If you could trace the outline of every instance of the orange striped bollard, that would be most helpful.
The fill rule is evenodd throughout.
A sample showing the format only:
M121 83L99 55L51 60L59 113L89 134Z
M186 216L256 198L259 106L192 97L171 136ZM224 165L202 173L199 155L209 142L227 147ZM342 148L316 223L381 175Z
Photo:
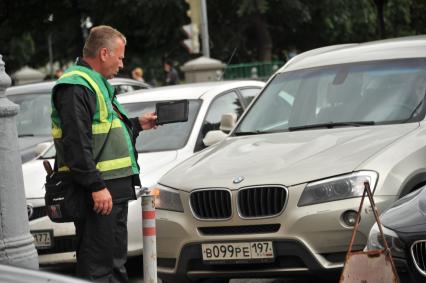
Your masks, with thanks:
M143 260L144 282L153 283L157 283L157 262L156 239L156 223L155 200L155 196L150 193L152 192L146 192L148 193L142 196L142 204L143 238Z

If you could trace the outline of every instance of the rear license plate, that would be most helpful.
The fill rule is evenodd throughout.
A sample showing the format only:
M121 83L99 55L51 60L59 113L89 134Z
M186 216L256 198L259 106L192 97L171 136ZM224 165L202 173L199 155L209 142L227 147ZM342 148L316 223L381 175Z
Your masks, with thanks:
M53 247L53 230L33 230L35 231L31 231L31 233L33 236L36 249L48 249Z
M216 243L202 244L202 248L203 260L211 263L232 262L249 262L253 261L260 262L268 262L274 260L274 253L272 241L258 241L254 242L247 242L225 243Z

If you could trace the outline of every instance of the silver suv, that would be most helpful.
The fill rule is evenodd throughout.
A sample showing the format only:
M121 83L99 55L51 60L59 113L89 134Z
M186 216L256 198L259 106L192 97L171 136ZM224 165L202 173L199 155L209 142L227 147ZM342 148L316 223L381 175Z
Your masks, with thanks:
M288 276L300 273L336 274L341 270L363 189L364 180L370 182L379 210L383 210L399 198L426 183L426 128L425 124L426 36L421 36L356 44L335 45L314 50L296 56L277 72L250 106L228 138L185 161L164 175L156 186L159 190L157 221L158 270L163 282L185 282L208 278L220 278L249 277ZM354 247L360 250L364 248L373 220L371 208L362 210L360 229Z

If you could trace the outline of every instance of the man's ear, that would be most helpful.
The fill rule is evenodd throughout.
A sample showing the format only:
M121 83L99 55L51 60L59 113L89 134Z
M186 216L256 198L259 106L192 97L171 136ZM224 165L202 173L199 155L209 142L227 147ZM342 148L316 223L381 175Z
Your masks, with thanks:
M100 59L103 63L104 62L107 60L107 56L109 52L107 48L104 47L104 48L99 49L99 53Z

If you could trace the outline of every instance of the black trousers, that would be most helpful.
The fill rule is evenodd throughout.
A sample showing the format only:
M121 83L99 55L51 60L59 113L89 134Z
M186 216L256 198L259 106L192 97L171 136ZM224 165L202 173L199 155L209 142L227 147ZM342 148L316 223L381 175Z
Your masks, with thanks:
M127 202L115 204L114 202L112 212L108 215L104 215L96 214L91 208L85 220L74 222L76 230L77 240L77 259L76 272L78 277L90 280L96 282L128 282L128 278L125 265L127 258L127 226L128 206Z

